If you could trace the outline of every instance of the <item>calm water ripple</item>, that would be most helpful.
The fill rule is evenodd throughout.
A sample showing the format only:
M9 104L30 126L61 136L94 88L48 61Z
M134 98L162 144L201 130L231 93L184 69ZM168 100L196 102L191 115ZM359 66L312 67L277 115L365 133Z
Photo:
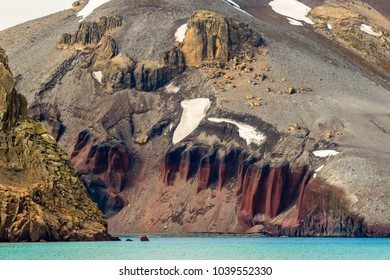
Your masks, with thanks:
M139 237L123 237L122 240L129 238L133 239L133 242L89 242L45 243L18 243L14 244L6 243L0 244L0 260L133 260L173 260L177 259L188 260L285 260L390 260L390 238L357 239L353 238L278 238L252 237L164 237L150 236L150 242L140 242Z

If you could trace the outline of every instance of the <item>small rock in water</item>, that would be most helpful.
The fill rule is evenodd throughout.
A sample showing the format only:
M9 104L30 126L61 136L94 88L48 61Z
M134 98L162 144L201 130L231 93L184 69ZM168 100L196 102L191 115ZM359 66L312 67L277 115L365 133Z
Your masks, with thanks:
M130 242L134 240L131 239L126 239L126 241Z
M148 237L145 235L140 237L140 241L149 241Z

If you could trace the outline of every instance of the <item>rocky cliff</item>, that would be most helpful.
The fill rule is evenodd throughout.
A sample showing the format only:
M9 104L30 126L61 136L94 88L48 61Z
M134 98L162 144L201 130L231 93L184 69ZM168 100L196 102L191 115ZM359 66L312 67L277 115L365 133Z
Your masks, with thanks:
M107 217L110 231L119 234L139 232L173 233L184 232L249 232L273 236L389 236L390 230L389 145L388 83L349 58L350 52L315 33L316 28L326 28L327 18L316 26L291 26L285 18L274 13L268 4L261 1L242 1L238 3L249 15L221 1L191 0L160 1L112 0L97 10L80 25L72 12L55 16L61 24L51 20L41 21L36 25L26 24L1 34L0 43L5 42L11 54L19 92L26 92L32 114L43 122L69 156L90 196ZM67 50L53 48L64 31L73 33L63 36L59 46ZM108 20L99 20L104 15Z
M26 116L27 103L23 97L15 91L15 81L8 67L7 57L4 51L0 49L0 108L1 112L0 151L0 241L12 242L25 241L78 241L109 240L113 239L107 232L107 224L97 205L89 199L85 188L77 177L77 171L71 167L67 156L57 145L55 140L47 131L41 123Z
M4 50L0 48L0 131L9 131L14 124L19 115L26 114L27 110L27 102L25 98L17 93L15 87L15 81L9 68L8 63L8 59L6 55Z
M101 17L99 21L97 22L94 21L90 22L87 21L80 23L78 30L75 34L71 34L67 33L63 34L58 44L58 48L66 48L73 47L79 50L83 50L94 47L99 44L104 35L109 31L122 25L122 17L117 14L107 17Z
M74 35L66 33L62 35L58 47L62 49L71 47L88 53L85 65L95 71L101 71L103 76L101 82L106 88L106 92L111 94L116 91L126 89L135 88L140 91L154 91L164 86L184 71L186 67L224 67L227 62L241 54L251 54L253 50L261 45L262 41L261 36L252 30L247 25L213 12L201 10L194 13L188 23L188 29L185 33L185 37L183 42L176 41L169 50L162 53L158 61L148 60L136 62L133 58L119 52L116 42L108 34L122 25L122 17L116 14L109 17L102 17L99 22L84 22L80 24L78 29Z
M202 10L195 13L188 22L186 34L183 43L182 48L187 66L216 66L223 67L229 60L234 58L240 52L249 52L253 48L259 47L263 41L260 35L250 29L246 24L207 10Z
M209 202L213 201L206 212L216 212L222 219L226 218L224 213L219 210L215 200L221 199L226 196L226 200L232 202L237 216L233 221L233 231L245 231L272 236L286 235L291 236L353 236L358 237L377 235L374 227L369 227L361 216L355 213L351 208L351 202L344 192L314 177L310 165L300 165L296 163L290 163L287 158L280 158L276 156L266 159L261 153L251 152L236 146L228 146L220 145L213 147L200 144L194 145L188 143L178 144L167 151L162 168L162 180L167 188L177 188L188 184L195 185L194 200L208 193L213 194L209 198ZM279 140L272 149L280 149L283 145L283 140ZM187 209L179 212L188 219ZM281 136L290 142L294 139L289 136Z

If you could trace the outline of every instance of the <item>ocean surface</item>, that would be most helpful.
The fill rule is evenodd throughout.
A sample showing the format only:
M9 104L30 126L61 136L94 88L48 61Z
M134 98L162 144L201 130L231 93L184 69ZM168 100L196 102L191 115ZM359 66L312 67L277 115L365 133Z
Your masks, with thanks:
M278 238L256 237L171 237L149 236L150 242L140 242L138 236L122 237L122 241L110 242L77 242L39 243L0 243L0 260L177 260L203 260L207 259L214 260L390 260L390 238L359 239L355 238ZM129 238L135 241L124 241Z

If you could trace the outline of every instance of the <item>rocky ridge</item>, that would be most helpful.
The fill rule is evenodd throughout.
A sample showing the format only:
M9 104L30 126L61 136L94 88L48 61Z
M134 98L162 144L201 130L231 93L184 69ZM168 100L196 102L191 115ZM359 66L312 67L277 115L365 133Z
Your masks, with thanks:
M26 116L27 108L27 101L14 89L15 81L8 67L8 60L3 49L0 49L0 106L1 110L0 149L0 241L12 242L25 241L78 241L111 240L112 238L107 231L107 222L95 203L88 198L85 188L77 177L77 171L71 167L66 154L57 145L55 140L47 131L41 123Z
M168 82L183 72L186 67L223 67L240 52L251 52L252 49L260 46L262 42L261 36L253 31L245 24L209 11L201 10L194 13L188 23L188 28L183 42L176 41L171 48L160 55L159 61L146 60L138 62L124 54L119 52L116 42L109 36L109 32L122 25L122 19L118 14L108 17L102 17L99 22L84 22L79 25L78 31L74 34L63 34L58 46L62 49L72 48L88 53L85 63L85 67L90 67L92 71L101 71L102 75L101 83L105 85L107 94L120 90L134 88L140 91L153 91L165 86Z
M326 49L332 43L306 28L293 27L273 14L267 3L252 1L238 2L253 18L232 7L211 1L171 1L165 2L125 0L113 0L105 8L97 10L90 18L120 12L124 19L121 26L108 31L97 45L78 51L71 46L66 50L50 50L51 56L68 59L59 67L52 65L47 82L45 77L33 108L53 131L63 131L56 136L77 167L90 195L109 218L110 231L117 233L144 232L254 232L266 235L317 236L385 236L389 234L387 172L386 167L388 162L386 90L368 81L375 76L350 64L334 48ZM172 79L168 85L154 89L152 93L137 89L134 71L140 61L157 68L162 55L177 45L184 55L182 44L190 44L189 53L199 57L193 65ZM267 44L253 50L249 39L248 47L224 62L229 53L219 42L227 42L212 34L226 35L226 25L222 19L236 18L249 23L252 29L264 35ZM172 137L185 114L181 102L197 98L209 98L210 109L197 128L178 144L172 144ZM242 130L234 122L252 126L267 137L262 145L248 144L241 136ZM52 46L57 42L59 34L78 27L69 17L67 27L52 32ZM313 150L336 149L340 155L326 158L314 157ZM183 42L173 42L173 33L186 22L188 28ZM225 15L200 14L192 26L187 20L195 17L193 11L209 8ZM24 88L33 74L18 66ZM139 70L144 84L152 84L160 74L149 77ZM106 73L112 73L106 81L103 73L108 61L115 58ZM210 117L232 119L230 123L208 121ZM115 94L107 95L107 83ZM13 57L25 53L14 50Z

